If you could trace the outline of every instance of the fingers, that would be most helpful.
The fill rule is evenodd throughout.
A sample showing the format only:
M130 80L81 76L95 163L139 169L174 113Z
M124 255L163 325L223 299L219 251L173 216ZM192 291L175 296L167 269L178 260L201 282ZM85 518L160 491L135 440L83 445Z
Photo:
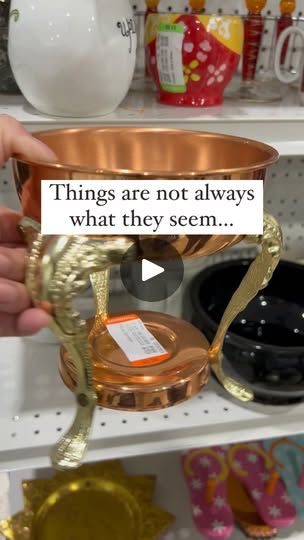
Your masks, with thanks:
M49 316L42 310L36 308L32 308L22 313L17 319L17 329L18 335L32 335L44 328L47 327L50 321Z
M55 153L43 143L30 135L22 125L13 118L7 115L1 115L0 124L0 165L2 165L14 155L19 155L29 160L48 161L55 161L56 159Z
M26 134L21 134L10 140L8 147L6 151L7 160L11 157L17 155L29 160L38 161L43 161L52 162L56 161L56 156L52 150L48 148L45 144L29 135L30 134L24 133Z
M20 215L5 208L0 208L0 336L32 335L49 324L49 317L44 311L31 307L30 298L23 283L25 275L25 260L26 252L22 246L23 238L17 227L20 221ZM25 128L13 118L5 115L0 115L0 166L4 165L11 157L17 155L29 160L54 162L56 159L54 152L27 132Z
M0 312L8 314L16 314L21 312L29 308L31 304L27 291L24 285L15 281L12 281L8 279L0 278Z
M25 276L26 249L21 247L12 249L5 247L0 246L0 278L4 278L20 282L24 282Z
M29 336L34 334L38 332L49 325L49 319L47 315L44 311L34 308L25 311L21 314L17 315L9 315L4 313L0 313L0 337L25 336Z

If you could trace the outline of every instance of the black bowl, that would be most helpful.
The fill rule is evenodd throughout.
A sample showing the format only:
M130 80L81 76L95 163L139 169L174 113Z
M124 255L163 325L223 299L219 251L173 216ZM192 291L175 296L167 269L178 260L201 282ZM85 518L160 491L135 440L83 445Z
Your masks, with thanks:
M252 389L257 401L278 404L297 402L304 399L304 266L282 260L277 268L269 284L248 306L237 318L230 327L224 343L225 367L230 373L246 381ZM240 284L252 260L248 259L240 259L218 264L202 271L192 282L190 290L193 315L192 323L204 332L208 339L212 341L222 316L233 294Z

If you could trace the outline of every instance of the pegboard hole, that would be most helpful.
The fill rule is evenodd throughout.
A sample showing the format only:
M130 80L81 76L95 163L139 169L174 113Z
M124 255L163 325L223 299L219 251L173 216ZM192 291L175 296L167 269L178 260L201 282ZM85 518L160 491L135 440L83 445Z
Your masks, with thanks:
M145 423L146 421L147 423L148 419L147 417L143 417L143 419L142 419Z
M127 420L123 419L125 420L122 420L123 425L124 424L127 424Z
M204 409L204 414L209 414L209 410L207 408L205 411Z
M163 416L164 419L168 419L169 417L170 416L166 414L164 415Z
M62 430L61 426L60 428L59 426L57 429L57 432L61 432Z
M100 427L105 427L106 426L106 422L102 422L100 425L102 426Z
M40 418L40 415L41 414L37 413L33 416L36 418Z
M11 437L14 438L18 435L15 433L11 433Z
M184 415L185 417L189 417L189 413L188 412L184 412Z
M58 416L59 416L63 413L61 411L57 411L56 414Z
M224 407L223 409L226 413L227 411L228 413L229 409L228 407Z
M40 434L40 430L35 430L34 433L36 435Z

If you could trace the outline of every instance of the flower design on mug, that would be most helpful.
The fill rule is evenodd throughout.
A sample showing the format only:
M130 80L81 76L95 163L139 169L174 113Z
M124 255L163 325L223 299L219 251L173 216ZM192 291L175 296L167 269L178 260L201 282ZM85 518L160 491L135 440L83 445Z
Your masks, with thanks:
M212 49L212 47L208 40L205 40L201 42L199 46L202 51L206 52L210 52Z
M194 48L194 43L190 42L186 42L184 45L184 51L188 53L192 53Z
M224 75L223 75L227 68L227 64L223 64L216 70L214 65L210 64L207 69L210 75L210 76L207 81L207 86L210 86L216 82L221 83L224 81Z
M212 47L208 40L203 40L199 45L200 50L197 52L196 57L199 62L203 63L207 60L208 56L208 53L212 51Z
M199 64L198 60L192 60L188 65L183 67L184 75L184 80L186 84L190 81L197 82L201 80L201 76L195 71Z

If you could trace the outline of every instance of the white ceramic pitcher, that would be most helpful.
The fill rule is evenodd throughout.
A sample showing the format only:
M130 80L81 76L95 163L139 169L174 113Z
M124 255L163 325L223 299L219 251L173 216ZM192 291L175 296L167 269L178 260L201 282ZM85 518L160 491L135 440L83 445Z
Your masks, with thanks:
M131 84L135 67L137 42L135 24L129 0L11 0L9 39L9 56L13 72L21 91L30 104L41 112L51 115L70 117L80 117L104 115L115 110L125 97Z
M280 82L288 84L292 84L299 80L299 86L300 102L303 107L304 105L304 57L300 63L299 69L294 73L287 72L282 69L281 62L281 58L282 50L286 40L292 35L297 35L301 37L304 45L304 30L298 27L294 26L290 26L283 31L280 36L278 40L275 55L275 73Z

